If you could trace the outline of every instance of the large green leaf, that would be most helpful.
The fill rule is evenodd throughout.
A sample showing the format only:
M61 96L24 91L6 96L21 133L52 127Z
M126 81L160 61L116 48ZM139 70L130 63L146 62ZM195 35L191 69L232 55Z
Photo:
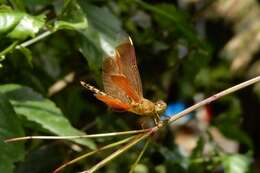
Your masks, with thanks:
M60 109L51 101L42 97L41 95L31 89L30 88L14 84L0 85L0 91L6 94L6 95L10 100L16 112L17 113L23 115L27 119L36 123L40 125L45 129L57 135L63 136L78 135L84 135L84 133L72 127L68 120L64 116ZM82 144L90 148L95 148L95 145L92 140L88 139L75 139L74 141L80 144Z
M14 163L23 159L25 154L24 149L24 147L22 143L17 143L9 144L4 142L3 140L7 138L18 136L22 136L25 134L24 133L18 118L6 96L1 93L0 94L0 154L0 172L5 173L12 173L14 168Z
M91 29L89 28L88 30L84 31L84 32L79 38L79 50L86 59L87 59L89 67L93 70L99 71L97 70L101 67L102 61L102 59L104 55L102 50L100 46L99 39L99 34Z
M29 37L34 37L36 33L38 33L40 29L44 26L45 22L45 16L43 15L36 16L32 16L26 13L17 11L13 11L10 9L6 7L2 7L0 10L0 36L2 37L6 37L14 39L25 39Z
M82 8L84 13L85 13L89 23L94 28L100 33L112 39L113 38L119 33L122 32L121 23L119 19L106 7L99 7L92 5L88 3L84 0L79 0L79 3Z
M121 29L121 23L119 19L111 13L108 8L104 7L98 7L90 4L83 0L80 0L79 3L84 13L87 18L89 25L89 27L83 30L81 30L80 39L79 49L87 60L91 69L98 70L101 66L102 58L107 55L110 55L115 47L120 41L119 35L125 32Z

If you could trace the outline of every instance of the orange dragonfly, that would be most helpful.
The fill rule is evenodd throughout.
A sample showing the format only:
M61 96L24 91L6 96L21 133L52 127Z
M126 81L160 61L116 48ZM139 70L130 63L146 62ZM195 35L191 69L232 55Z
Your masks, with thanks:
M165 102L161 100L154 103L149 100L144 98L142 90L142 85L137 65L134 47L130 36L129 39L116 47L115 51L115 55L105 58L103 62L102 72L103 82L105 93L96 88L82 81L81 82L82 86L89 90L93 92L95 97L106 104L110 107L115 110L124 111L128 111L136 114L141 116L145 116L152 117L157 125L159 121L159 116L163 113L167 106Z

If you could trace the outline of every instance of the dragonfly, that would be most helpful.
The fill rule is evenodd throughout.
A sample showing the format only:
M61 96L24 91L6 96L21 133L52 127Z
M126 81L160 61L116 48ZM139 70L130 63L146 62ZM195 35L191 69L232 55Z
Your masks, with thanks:
M165 110L167 106L165 102L161 100L153 102L143 97L142 85L136 59L135 51L132 40L129 36L127 39L118 45L115 49L114 55L104 58L102 66L102 75L104 90L104 92L89 84L83 81L80 81L81 85L92 92L97 99L103 102L114 110L121 111L126 111L131 112L140 116L152 117L156 125L160 120L160 116Z

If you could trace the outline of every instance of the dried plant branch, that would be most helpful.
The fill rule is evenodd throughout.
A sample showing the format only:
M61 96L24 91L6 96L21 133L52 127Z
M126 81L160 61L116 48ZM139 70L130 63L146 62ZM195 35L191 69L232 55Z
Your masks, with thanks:
M206 99L205 99L198 103L190 107L179 113L175 115L172 115L171 118L168 119L163 122L173 122L190 113L197 109L210 103L217 100L218 99L229 94L239 90L255 83L259 82L260 80L260 76L258 76L249 80L234 86L220 92Z
M150 138L149 140L148 138L143 148L139 154L136 160L131 167L130 171L129 172L129 173L133 173L135 168L139 162L142 157L150 142Z
M126 145L120 148L109 156L104 159L103 160L99 162L91 168L85 171L81 172L82 173L92 173L102 167L110 161L117 157L126 151L139 142L144 139L150 136L157 128L154 128L149 131L143 134L136 135L135 139L134 139L131 141Z
M77 162L78 161L79 161L92 155L102 151L105 150L112 148L127 142L133 139L136 136L132 136L130 137L129 137L125 139L112 143L97 149L90 152L84 154L72 160L67 162L59 167L53 171L53 173L57 173L59 172L66 167Z
M107 133L95 134L88 135L74 136L27 136L14 138L6 139L5 141L6 143L20 141L24 140L37 139L44 139L55 140L72 139L89 138L109 137L114 136L126 135L142 133L149 131L151 129L144 129L140 130L134 130L130 131L116 132Z

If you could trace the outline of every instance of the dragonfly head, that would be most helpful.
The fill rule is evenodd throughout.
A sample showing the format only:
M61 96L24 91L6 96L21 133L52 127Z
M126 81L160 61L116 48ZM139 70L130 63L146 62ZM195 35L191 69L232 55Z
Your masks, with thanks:
M165 110L167 106L167 105L164 101L160 100L156 102L155 103L155 110L158 114L162 114Z

